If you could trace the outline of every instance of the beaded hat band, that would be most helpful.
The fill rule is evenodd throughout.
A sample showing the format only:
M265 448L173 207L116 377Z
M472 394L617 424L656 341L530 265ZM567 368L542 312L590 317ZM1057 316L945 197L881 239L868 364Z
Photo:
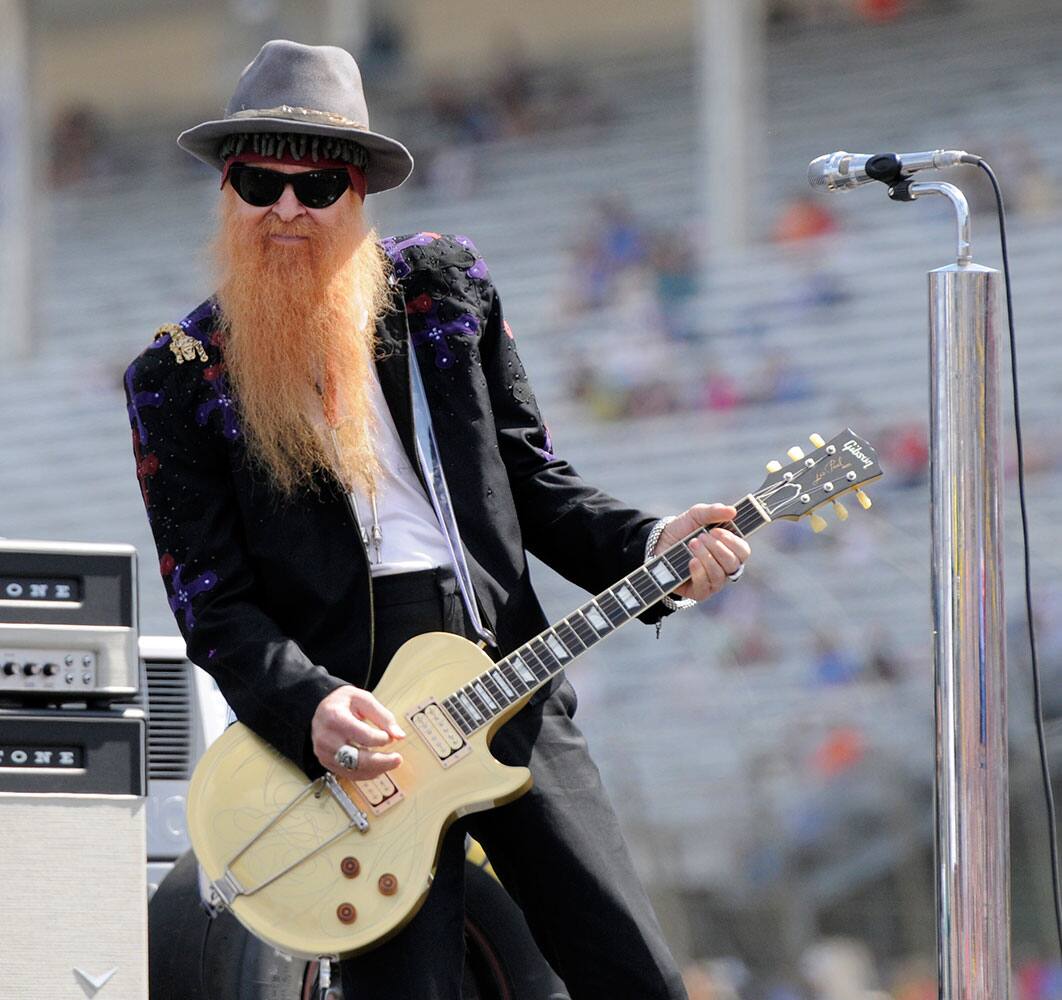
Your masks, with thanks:
M241 75L223 118L205 122L181 133L176 142L191 155L223 172L230 157L247 153L248 141L259 155L274 156L279 145L281 157L293 156L299 162L309 149L312 163L315 139L318 157L337 161L363 170L368 194L400 186L413 170L413 159L406 147L396 140L370 130L360 72L351 54L334 46L309 46L281 39L267 42Z

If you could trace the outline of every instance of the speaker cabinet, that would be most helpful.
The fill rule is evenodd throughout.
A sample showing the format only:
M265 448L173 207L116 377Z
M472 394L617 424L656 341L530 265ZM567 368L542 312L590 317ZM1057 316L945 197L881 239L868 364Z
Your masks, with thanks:
M145 726L143 718L126 714L55 710L32 713L0 713L0 885L4 891L0 917L0 994L14 998L48 997L52 1000L146 1000L148 993L147 979Z

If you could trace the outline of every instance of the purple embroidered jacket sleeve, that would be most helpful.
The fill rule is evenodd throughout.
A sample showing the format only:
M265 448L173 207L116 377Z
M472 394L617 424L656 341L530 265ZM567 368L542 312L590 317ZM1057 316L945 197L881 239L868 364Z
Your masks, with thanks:
M138 473L169 602L187 646L189 658L210 673L240 720L295 762L305 762L310 721L320 699L344 682L312 662L260 607L243 540L243 529L232 485L227 425L223 418L202 419L217 409L218 391L205 384L201 364L176 365L173 354L160 343L142 353L126 371L125 382Z

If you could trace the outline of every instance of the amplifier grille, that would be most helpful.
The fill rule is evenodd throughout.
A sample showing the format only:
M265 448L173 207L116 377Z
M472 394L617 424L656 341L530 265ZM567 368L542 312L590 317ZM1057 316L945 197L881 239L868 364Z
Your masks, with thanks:
M191 774L192 718L192 689L190 673L191 667L187 662L147 661L148 763L148 779L166 779L187 780Z

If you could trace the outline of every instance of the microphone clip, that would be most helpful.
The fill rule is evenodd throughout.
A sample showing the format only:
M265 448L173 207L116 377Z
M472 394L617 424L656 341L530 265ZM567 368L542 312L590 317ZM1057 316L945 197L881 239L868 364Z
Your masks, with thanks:
M914 176L904 173L902 161L895 153L883 153L874 156L867 160L864 169L867 176L886 185L890 199L896 201L909 202L915 200L909 190Z
M910 187L914 181L913 176L903 176L898 182L890 186L888 190L888 195L891 200L902 202L910 202L915 200L910 191Z

